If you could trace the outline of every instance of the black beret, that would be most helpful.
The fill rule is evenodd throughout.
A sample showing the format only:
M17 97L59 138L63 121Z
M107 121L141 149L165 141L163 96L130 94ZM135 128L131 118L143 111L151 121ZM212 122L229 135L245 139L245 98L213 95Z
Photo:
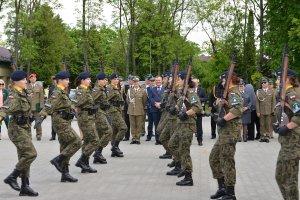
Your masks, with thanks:
M58 72L55 76L55 79L65 79L70 78L70 75L68 71L62 71Z
M163 77L171 77L172 75L170 71L166 71L163 75Z
M78 75L77 79L80 80L84 80L88 78L90 78L90 73L88 72L82 72Z
M97 78L96 76L97 80L103 80L107 78L106 74L104 73L101 73L97 74Z
M178 76L183 80L186 78L187 74L185 71L180 71L182 72L179 72Z
M110 79L112 80L113 79L119 78L118 74L116 73L114 73L110 75Z
M11 74L11 77L10 77L12 81L19 81L27 77L27 73L23 71L19 70L15 71Z

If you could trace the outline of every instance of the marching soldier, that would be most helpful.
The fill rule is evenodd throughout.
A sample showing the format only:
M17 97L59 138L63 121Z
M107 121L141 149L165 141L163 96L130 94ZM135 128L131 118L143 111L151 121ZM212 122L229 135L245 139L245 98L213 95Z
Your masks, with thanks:
M194 89L195 86L190 77L187 83L188 85L188 89L185 99L180 99L177 103L176 108L178 111L177 126L174 134L179 134L179 148L182 171L179 177L184 176L184 179L176 183L176 185L181 186L193 186L192 171L192 160L190 154L190 149L193 139L193 135L196 130L196 114L202 113L202 108L200 100L197 94ZM186 78L187 74L185 73L179 73L179 84L183 84L183 83Z
M134 76L133 81L133 87L129 88L127 95L128 109L128 113L130 121L130 128L132 136L132 142L129 144L140 144L140 134L142 131L144 124L144 120L145 110L144 110L146 103L147 99L147 95L145 91L139 85L139 78Z
M25 90L27 82L26 80L27 74L23 71L16 71L11 74L11 79L13 82L11 91L10 95L8 99L0 110L0 121L2 121L6 116L11 115L11 117L8 128L8 135L11 141L13 142L17 149L18 158L18 162L15 168L11 174L4 180L5 183L10 185L13 189L20 192L19 196L38 196L38 193L33 190L29 185L29 176L31 163L36 159L37 153L35 148L32 142L31 127L31 123L30 119L31 115L31 105L29 96ZM22 182L21 188L19 187L17 179L20 175Z
M92 92L93 97L96 105L98 109L96 113L96 120L95 118L96 129L98 134L99 140L99 144L97 149L94 154L94 159L93 163L96 164L107 164L107 162L106 158L102 155L102 151L108 144L111 139L112 135L112 128L108 121L106 112L110 109L110 105L108 101L107 91L106 86L108 82L106 74L100 72L97 76L97 82Z
M274 112L275 104L275 95L273 91L274 90L270 90L268 85L268 81L266 78L262 78L261 83L262 88L258 90L257 91L257 95L256 108L257 116L260 118L261 136L260 142L267 142L268 144L271 134L272 130L271 129L271 116Z
M31 98L31 108L34 118L36 118L38 114L44 106L44 90L42 85L36 82L37 78L37 74L35 73L31 73L28 78L29 82L27 86L27 90ZM36 129L36 137L38 141L40 141L42 136L42 127L40 126L39 125Z
M300 145L299 147L300 139L300 90L299 85L296 80L297 75L294 71L289 69L287 73L286 86L286 92L285 111L288 116L289 121L287 125L279 128L276 132L278 132L279 136L278 140L281 145L281 148L278 156L276 170L276 180L282 194L284 200L299 200L298 181L299 162L300 154Z
M225 110L226 115L224 117L217 120L218 129L219 136L217 141L214 145L212 149L209 157L209 161L213 176L213 178L217 179L219 188L215 194L211 196L211 199L217 199L222 197L222 200L236 200L234 187L236 182L236 177L235 162L234 157L236 149L236 144L239 138L241 127L241 120L243 101L240 93L237 86L240 81L236 74L234 72L233 75L229 83L228 94L226 99L219 102L219 106L223 106ZM221 75L227 79L227 73Z
M110 86L107 91L108 96L108 100L111 106L107 112L108 121L109 121L113 129L111 141L112 141L112 150L111 148L112 153L111 156L114 157L124 157L123 153L119 148L119 144L123 139L127 130L127 127L125 122L122 116L122 112L121 108L124 104L124 102L119 86L119 76L115 73L113 73L110 77L111 82Z
M97 133L96 135L95 122L95 115L97 110L94 106L94 101L90 89L89 89L91 82L90 74L87 72L81 72L77 78L77 81L79 85L76 91L76 97L75 104L77 112L78 125L81 131L82 131L83 137L82 154L78 161L77 160L76 166L81 168L83 173L95 173L98 171L94 169L89 165L89 159L91 154L98 148L98 144L99 140Z
M67 90L69 85L69 80L70 76L69 72L65 71L61 71L54 76L57 81L57 86L55 90L51 96L48 100L43 109L40 113L40 120L36 122L35 127L40 124L47 115L51 115L53 119L53 126L54 130L57 134L60 145L60 155L51 160L51 164L55 166L58 171L62 173L61 182L76 182L79 180L69 175L69 162L71 157L80 149L81 145L81 140L77 134L70 125L74 117L74 108L71 101L68 96Z

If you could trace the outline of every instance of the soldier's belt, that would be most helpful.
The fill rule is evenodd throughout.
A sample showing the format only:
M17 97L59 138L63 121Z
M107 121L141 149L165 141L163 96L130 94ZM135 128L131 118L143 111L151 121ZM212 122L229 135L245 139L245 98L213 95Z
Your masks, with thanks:
M57 115L58 113L63 119L68 120L72 120L74 118L75 114L64 110L59 110L61 111L57 111Z
M26 116L22 114L17 114L19 115L12 115L12 119L15 120L18 125L22 125L29 124L31 120L32 119L28 116Z
M81 111L85 111L88 112L88 115L93 115L97 113L98 109L99 108L83 108L85 109L81 109Z

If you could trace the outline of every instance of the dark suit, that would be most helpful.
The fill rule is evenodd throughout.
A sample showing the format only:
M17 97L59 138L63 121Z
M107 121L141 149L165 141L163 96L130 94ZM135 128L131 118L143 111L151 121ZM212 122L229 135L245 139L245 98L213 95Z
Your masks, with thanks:
M130 124L129 115L127 114L128 108L128 103L129 102L125 101L124 108L124 120L128 128L126 133L125 134L125 139L128 139L129 141L130 135ZM123 99L127 100L125 99L127 99L127 94L130 87L128 84L124 85L125 89L125 90L123 94Z
M161 110L156 107L155 106L155 102L161 102L162 98L162 94L164 93L164 89L161 85L160 87L153 87L150 93L149 99L151 104L149 112L151 113L153 121L155 128L155 138L158 143L159 141L159 136L156 132L157 127L160 120L161 114Z
M150 86L146 88L147 96L147 100L146 105L147 109L148 123L148 128L147 126L148 131L147 138L150 139L153 135L153 122L154 124L153 120L152 111L151 113L152 109L151 107L150 97L152 93L152 90Z
M203 140L203 136L202 119L202 115L201 113L197 115L196 123L197 129L197 139L198 141L202 141ZM207 100L208 102L208 97L207 97L204 89L200 87L197 88L197 93L199 98L201 102L201 104L204 104Z

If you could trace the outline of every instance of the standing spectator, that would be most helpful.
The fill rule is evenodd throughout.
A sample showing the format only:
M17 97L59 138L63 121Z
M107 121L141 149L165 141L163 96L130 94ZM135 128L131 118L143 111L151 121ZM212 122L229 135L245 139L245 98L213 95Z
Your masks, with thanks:
M242 79L239 85L239 90L243 99L243 106L242 123L242 138L244 142L247 142L248 138L248 130L247 125L250 124L251 120L251 102L250 95L245 92L245 85L243 81Z
M145 110L144 110L147 99L147 95L145 91L140 87L139 82L139 78L134 76L133 81L133 87L131 87L128 91L127 96L128 110L127 114L128 113L130 121L132 140L131 144L140 144L140 134L144 125L144 118Z
M195 86L195 91L197 94L199 98L203 109L204 109L205 103L208 99L205 92L204 88L202 88L199 84L199 79L195 79L195 78L192 80ZM196 125L197 131L196 135L198 143L199 146L203 146L203 134L202 119L203 113L198 113L196 119Z
M124 119L126 124L128 128L124 138L123 141L128 141L130 137L130 123L129 116L127 110L128 112L128 103L129 102L125 101L124 108ZM133 76L129 75L128 78L128 84L124 84L123 99L126 100L127 98L128 90L132 87L133 83Z
M44 105L44 90L42 84L38 83L37 82L37 74L35 73L31 73L28 78L29 82L29 83L27 86L27 91L28 91L31 98L31 108L34 118L36 118L38 113L41 111ZM39 142L41 140L42 134L42 128L40 124L36 129L36 138Z
M5 89L5 83L1 78L0 81L0 108L1 108L8 97L9 93L7 89ZM4 119L4 124L5 122L7 129L8 127L9 118L7 115ZM0 124L0 141L1 139L1 127L2 123L1 125L2 121Z
M256 108L256 95L253 86L250 84L246 84L245 87L245 93L246 93L250 96L251 108L251 120L250 124L247 125L248 133L248 140L252 140L252 142L255 138L256 140L260 139L260 123L258 115L257 117ZM257 131L256 138L255 135L255 129L254 131L255 125Z
M49 90L48 97L49 99L52 95L56 87L56 81L55 76L52 76L51 79L52 79L52 83L49 87ZM50 141L52 141L56 139L56 133L53 128L53 124L52 117L51 118L51 130L52 128L51 132L51 136Z
M272 131L270 126L271 122L271 116L274 112L275 102L275 96L273 92L269 90L268 81L266 78L262 78L261 83L261 87L262 88L257 91L257 97L256 108L257 116L260 118L261 136L260 142L266 142L268 143L270 138L271 132Z
M275 100L274 107L275 107L277 102L276 99L276 91L274 87L274 81L271 79L269 79L269 90L272 91L273 95L274 93ZM272 127L273 123L277 122L276 121L276 118L274 114L271 118L270 129L271 133L270 131L270 138L274 138L273 133L273 125Z
M157 145L161 144L159 140L159 136L157 132L156 131L158 124L160 120L161 115L160 106L162 98L162 94L164 93L164 89L162 86L162 78L161 76L157 76L155 79L155 82L156 86L152 88L152 91L150 97L150 101L152 109L150 112L152 112L153 121L155 128L155 138L156 142L155 144Z
M146 81L147 82L146 84L147 102L147 111L148 121L148 125L147 129L148 129L147 137L146 141L150 141L152 136L153 136L153 126L154 122L153 117L153 109L154 109L150 101L150 99L152 95L152 89L155 85L155 78L151 75L149 75Z

